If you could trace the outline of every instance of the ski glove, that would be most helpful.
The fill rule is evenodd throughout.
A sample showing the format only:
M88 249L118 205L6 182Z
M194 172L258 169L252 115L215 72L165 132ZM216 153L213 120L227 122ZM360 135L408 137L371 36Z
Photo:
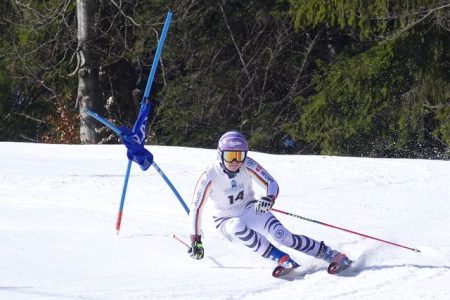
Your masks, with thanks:
M193 258L198 260L203 259L204 255L204 250L203 245L201 241L201 236L197 235L191 235L191 247L188 251L188 252Z
M273 196L269 195L261 197L259 200L258 199L255 205L255 211L258 213L264 213L269 212L274 204L274 201Z

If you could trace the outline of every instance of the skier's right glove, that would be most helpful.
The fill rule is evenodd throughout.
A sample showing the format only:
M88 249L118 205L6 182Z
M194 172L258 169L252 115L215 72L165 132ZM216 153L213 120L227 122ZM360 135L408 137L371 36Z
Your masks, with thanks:
M188 252L193 258L198 260L203 259L204 255L204 250L203 245L201 241L201 236L197 235L191 235L191 247L188 251Z

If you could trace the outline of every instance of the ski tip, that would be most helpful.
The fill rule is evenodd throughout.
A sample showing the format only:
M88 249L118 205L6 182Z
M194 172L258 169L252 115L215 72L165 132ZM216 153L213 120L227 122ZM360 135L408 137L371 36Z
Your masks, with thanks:
M347 265L340 265L340 264L336 262L332 262L327 269L327 272L332 275L334 275L340 273L340 272L345 270L348 269L353 262L354 261L349 261L351 262Z
M272 273L272 275L273 277L278 278L282 277L290 273L297 268L285 268L281 266L276 266Z
M281 266L278 266L273 270L272 275L273 277L278 278L282 276L287 273L287 269L285 269L285 268Z
M420 253L422 252L418 249L413 248L412 250L415 252Z
M327 270L328 273L331 274L336 274L339 270L339 264L335 262L332 262L329 266Z

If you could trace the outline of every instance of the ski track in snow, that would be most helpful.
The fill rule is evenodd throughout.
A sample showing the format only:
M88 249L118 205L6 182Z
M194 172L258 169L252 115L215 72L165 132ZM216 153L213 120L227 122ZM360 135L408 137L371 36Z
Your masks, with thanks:
M153 168L144 173L134 164L130 179L120 234L116 235L115 224L126 165L125 148L120 145L53 145L1 142L0 147L0 299L11 300L83 299L87 300L138 299L432 299L450 299L450 235L447 230L450 213L450 161L444 161L287 155L271 155L253 152L249 155L266 167L279 183L281 191L276 208L418 249L423 252L418 253L287 216L276 215L291 231L325 241L354 260L353 266L338 276L327 275L325 263L297 252L285 248L302 266L282 280L270 276L275 264L255 255L242 246L229 243L215 232L207 207L203 218L205 257L202 261L194 261L186 254L186 247L172 238L173 234L188 242L189 228L185 212L167 185ZM156 161L188 204L198 177L208 162L214 162L216 150L175 147L148 146Z

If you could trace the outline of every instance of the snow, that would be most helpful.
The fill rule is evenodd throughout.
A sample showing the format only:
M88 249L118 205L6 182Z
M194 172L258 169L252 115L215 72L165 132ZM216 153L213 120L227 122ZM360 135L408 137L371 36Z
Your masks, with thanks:
M133 163L120 234L116 235L115 224L127 162L124 147L120 145L56 145L1 142L0 148L0 299L22 300L37 299L84 299L88 300L137 299L408 299L450 299L450 235L448 231L450 215L450 161L444 161L291 155L272 155L253 152L249 155L266 167L279 183L281 191L275 208L421 250L419 253L281 214L276 215L291 231L325 241L333 247L344 252L356 263L340 277L327 274L325 262L285 248L302 266L285 280L272 278L274 263L262 258L240 245L230 243L217 234L206 209L203 222L205 259L197 262L188 256L184 245L173 239L173 234L188 242L189 230L186 213L172 192L153 167L144 173ZM216 150L175 147L148 146L157 163L188 204L197 179L208 163L216 158Z

